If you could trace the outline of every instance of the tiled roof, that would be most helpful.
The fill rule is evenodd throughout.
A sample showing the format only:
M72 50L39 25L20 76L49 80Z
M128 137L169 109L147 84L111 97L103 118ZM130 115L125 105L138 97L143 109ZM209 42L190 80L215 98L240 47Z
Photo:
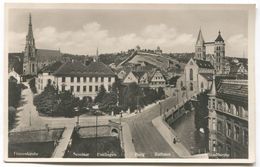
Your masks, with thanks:
M114 76L115 75L111 68L103 63L101 62L91 62L87 67L87 72L86 70L87 75L96 76L96 75L99 76L101 75L102 77L102 75L107 76L107 75L112 76Z
M194 59L199 68L205 68L210 69L214 69L213 65L208 61L201 60L195 59Z
M60 51L59 50L55 50L41 49L37 49L36 52L38 59L39 62L44 62L48 61L49 62L61 60L62 55Z
M54 74L56 76L87 76L91 77L100 76L112 76L116 75L114 73L108 66L101 62L92 62L87 66L80 62L74 61L76 62L68 62L62 65Z
M232 101L240 102L244 103L248 103L248 87L247 80L224 80L222 81L221 81L217 91L217 95L218 97Z
M133 75L139 80L145 73L146 72L140 71L132 71Z
M221 35L220 30L218 36L215 41L219 41L224 42L224 41Z
M48 72L52 73L56 71L58 68L59 70L59 68L62 64L62 62L58 61L56 62L55 62L46 66L41 69L38 73L50 73Z
M47 130L47 129L27 131L15 132L10 132L9 135L9 143L11 144L26 143L43 142L48 142L58 140L61 136L63 132L64 129L62 128L58 128L60 129L51 129Z
M205 73L201 73L200 75L204 77L206 80L211 81L213 80L213 74Z

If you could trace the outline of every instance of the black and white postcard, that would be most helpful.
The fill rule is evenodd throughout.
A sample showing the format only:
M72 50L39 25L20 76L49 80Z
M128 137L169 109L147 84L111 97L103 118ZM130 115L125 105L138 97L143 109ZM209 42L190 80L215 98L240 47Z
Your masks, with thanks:
M5 160L9 162L143 162L202 163L251 163L255 161L255 106L254 71L254 45L255 5L195 5L157 4L72 4L6 3L5 8L5 81L5 123Z

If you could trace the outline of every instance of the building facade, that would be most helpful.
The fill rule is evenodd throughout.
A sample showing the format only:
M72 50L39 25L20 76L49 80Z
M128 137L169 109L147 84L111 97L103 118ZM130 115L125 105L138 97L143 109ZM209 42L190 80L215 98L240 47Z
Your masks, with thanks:
M37 93L41 93L50 81L50 83L56 85L55 78L56 77L52 74L62 65L62 62L56 62L54 63L44 67L40 70L39 69L38 75L36 79L36 83Z
M201 29L200 28L197 40L195 46L195 56L194 58L199 60L210 61L214 67L216 71L217 74L223 74L225 71L225 43L221 35L221 34L220 30L217 37L214 42L205 42L203 37ZM214 47L214 55L207 54L206 51L207 46L211 46Z
M70 90L76 97L83 98L84 96L88 96L92 98L93 99L95 98L99 90L101 85L103 85L107 91L111 91L112 85L115 81L115 75L111 69L107 66L104 64L100 62L92 62L88 65L87 66L83 64L80 62L68 62L64 64L53 74L55 78L55 82L57 85L59 91L61 91Z
M209 114L208 118L209 130L209 156L212 158L248 158L248 85L247 80L222 80L216 89L215 80L213 80L212 88L208 96L208 104Z
M212 77L214 72L214 68L210 62L202 60L198 60L191 58L189 62L185 65L184 72L184 74L179 78L178 79L176 85L177 89L182 91L182 96L186 96L187 98L209 89L211 88L212 81Z

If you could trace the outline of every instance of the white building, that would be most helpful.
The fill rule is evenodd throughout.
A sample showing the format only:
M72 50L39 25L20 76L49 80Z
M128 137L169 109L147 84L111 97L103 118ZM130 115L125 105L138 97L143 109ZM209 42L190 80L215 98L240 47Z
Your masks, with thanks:
M149 87L153 88L154 89L158 89L160 87L164 88L166 85L166 79L162 73L159 69L157 69L153 72L152 73L149 78L150 78L149 81Z
M21 78L19 74L13 69L8 73L8 78L12 77L16 79L18 84L20 84L21 80Z
M212 80L214 71L214 67L213 66L209 61L199 60L191 58L187 64L186 64L184 69L184 73L177 81L177 85L176 83L177 89L178 89L183 91L189 97L200 92L202 92L211 88Z
M37 92L40 93L42 92L47 85L49 81L53 84L56 85L55 80L55 78L53 74L62 64L62 63L58 61L43 68L38 72L38 76L36 80L36 84Z
M57 84L59 91L69 90L76 96L82 98L85 96L88 96L94 99L96 97L97 93L98 92L101 85L103 85L107 91L111 91L112 85L115 81L115 75L113 71L107 66L104 64L100 62L92 62L88 65L87 66L80 62L68 62L64 64L54 73L55 79L55 83Z

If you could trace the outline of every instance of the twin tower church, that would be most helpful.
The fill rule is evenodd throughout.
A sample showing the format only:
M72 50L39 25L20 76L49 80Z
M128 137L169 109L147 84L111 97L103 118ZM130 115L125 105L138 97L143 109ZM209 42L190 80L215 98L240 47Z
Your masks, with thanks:
M33 35L32 20L31 15L30 13L29 18L28 33L26 37L26 44L24 53L23 68L23 75L37 75L37 72L43 67L56 61L60 61L62 57L60 50L58 50L36 49L35 40ZM198 36L195 47L195 59L200 60L208 61L213 65L215 69L217 74L223 74L225 69L224 70L225 54L225 44L220 32L219 30L219 34L214 42L205 42L202 33L200 29ZM213 46L214 48L214 54L206 54L206 47L208 46Z

